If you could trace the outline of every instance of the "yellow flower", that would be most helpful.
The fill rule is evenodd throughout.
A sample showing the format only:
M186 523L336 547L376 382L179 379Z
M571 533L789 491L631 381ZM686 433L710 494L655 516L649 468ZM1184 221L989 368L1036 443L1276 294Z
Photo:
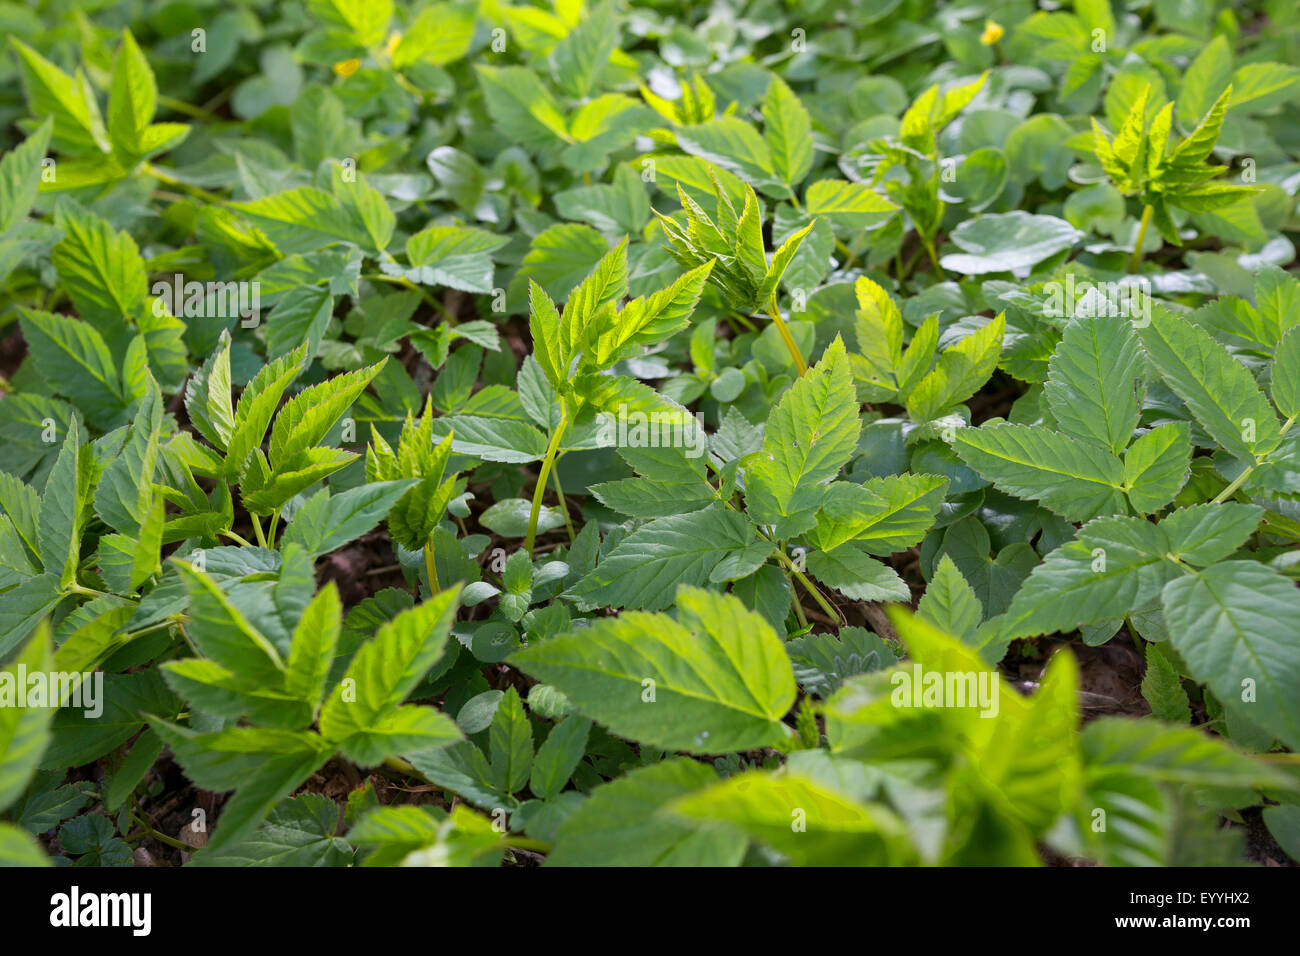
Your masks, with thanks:
M987 20L983 32L980 37L980 42L984 45L988 46L996 43L1001 39L1005 32L1004 28L999 24L992 20Z
M335 64L334 63L333 70L337 75L345 77L350 76L358 70L361 64L360 60L356 58L352 58Z
M390 34L385 47L385 55L390 58L402 40L403 34L399 31L395 31Z

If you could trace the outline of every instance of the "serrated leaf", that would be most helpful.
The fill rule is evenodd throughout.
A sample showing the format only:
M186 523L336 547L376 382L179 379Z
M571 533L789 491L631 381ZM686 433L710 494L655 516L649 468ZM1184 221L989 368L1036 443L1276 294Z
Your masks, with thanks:
M1071 521L1080 521L1106 514L1123 513L1126 509L1123 494L1123 467L1121 461L1106 449L1077 440L1043 427L998 423L957 430L953 447L964 462L1002 491L1021 497L1034 499Z
M519 668L559 688L582 713L608 726L615 733L652 746L701 753L717 753L776 744L790 734L781 720L795 700L796 687L785 650L769 624L733 597L684 586L677 591L677 618L630 611L618 618L600 619L591 626L518 651L510 658Z

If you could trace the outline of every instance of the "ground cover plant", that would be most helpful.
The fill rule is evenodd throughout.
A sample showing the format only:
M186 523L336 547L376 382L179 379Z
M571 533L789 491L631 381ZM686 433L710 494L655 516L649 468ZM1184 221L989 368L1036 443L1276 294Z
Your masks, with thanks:
M1294 1L1127 0L1059 2L538 0L194 2L0 4L0 555L0 862L23 865L1293 865L1300 849L1300 283L1294 271L1300 167L1300 11Z

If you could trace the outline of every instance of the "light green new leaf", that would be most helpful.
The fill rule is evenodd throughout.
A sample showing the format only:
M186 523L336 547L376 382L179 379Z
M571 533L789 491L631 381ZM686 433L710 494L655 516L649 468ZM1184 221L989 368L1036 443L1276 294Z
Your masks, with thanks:
M866 806L818 782L790 773L751 772L735 775L706 789L675 800L666 808L668 813L693 820L728 823L785 855L796 866L876 866L903 865L914 857L903 822L883 805Z
M384 719L390 716L443 654L461 589L457 585L400 614L381 626L373 639L356 654L340 687L332 691L321 712L320 721L321 734L345 751L368 732L379 730Z
M39 764L49 740L49 725L56 711L55 707L20 707L10 704L0 708L0 810L7 808L21 795ZM18 679L18 667L23 667L28 674L48 671L51 655L51 635L47 624L40 627L33 638L11 664L0 672L11 690Z
M143 135L153 118L157 104L157 88L153 72L129 29L123 30L121 46L115 55L110 92L108 118L108 131L115 151L127 163L131 163L145 153Z
M821 504L826 484L839 473L854 451L860 431L858 408L843 342L837 337L820 361L795 383L768 417L763 445L747 473L746 496L749 515L760 524L778 525L778 538L810 528L816 510Z
M512 664L563 692L580 712L607 726L614 733L654 747L708 754L776 745L791 734L782 719L794 702L797 686L781 640L762 616L747 609L736 597L685 586L677 591L677 621L663 614L628 612L619 617L597 619L593 625L527 647L511 656Z
M331 581L322 588L303 611L294 629L285 672L285 689L288 694L311 704L314 713L321 701L341 630L342 605L335 582Z
M769 84L762 108L764 123L764 138L768 147L773 168L786 185L792 187L802 181L811 168L813 160L812 125L808 112L784 80L774 74Z
M805 209L809 215L828 218L836 225L851 230L869 229L879 225L898 211L899 207L864 184L834 179L820 179L808 187L805 197Z
M905 394L905 403L909 414L916 422L925 422L937 417L955 405L971 397L988 379L995 369L1000 356L1006 317L1000 313L994 319L943 352L934 368Z

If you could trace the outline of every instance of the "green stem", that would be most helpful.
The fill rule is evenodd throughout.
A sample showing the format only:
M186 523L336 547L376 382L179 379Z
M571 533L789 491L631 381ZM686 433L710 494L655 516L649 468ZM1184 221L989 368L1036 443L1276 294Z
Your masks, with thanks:
M279 516L279 511L278 509L271 514L268 524L267 537L268 547L273 548L275 540Z
M131 819L144 830L145 835L168 846L188 852L193 852L194 848L178 840L158 832L141 816L135 813L130 813Z
M937 279L941 281L944 279L944 274L939 262L934 242L930 237L922 236L921 239Z
M183 100L160 94L157 97L157 105L197 119L212 121L219 119L209 111L201 107L189 104Z
M141 169L146 175L180 189L194 197L216 205L226 206L227 202L224 198L200 187L194 186L179 179L161 168L147 162L142 164Z
M804 573L798 570L786 555L784 547L778 543L776 554L780 562L784 564L790 573L801 583L822 609L832 620L838 620L842 625L848 623L840 612L826 601L820 591Z
M1233 495L1262 461L1258 460L1253 464L1248 466L1227 486L1213 499L1211 503L1222 503ZM1279 432L1279 437L1285 436L1300 416L1293 415L1283 424Z
M751 332L758 331L748 317L741 313L733 311L728 317L730 319L734 318L747 330Z
M1134 273L1138 272L1142 258L1142 252L1145 238L1153 213L1153 207L1145 204L1136 241L1130 260L1129 272Z
M576 535L569 511L557 468L552 470L552 479L557 495L559 503L571 544L576 540Z
M568 425L567 405L562 407L561 418L552 436L545 455L533 495L526 537L524 547L528 554L532 556L536 532L542 501L561 439Z
M267 540L263 531L260 520L257 515L250 512L249 515L252 522L257 542L263 548L268 548Z
M440 593L440 585L438 579L435 560L435 553L434 536L430 534L424 547L424 555L426 571L430 588L430 596L434 597Z
M221 531L219 534L232 540L244 547L253 547L252 543L248 541L240 535L232 531Z
M802 629L807 630L809 626L805 613L797 594L790 572L786 569L785 573L790 585L792 596L792 601L798 622Z
M782 316L774 292L768 303L769 314L774 321L793 359L799 375L803 376L807 371L807 365Z

